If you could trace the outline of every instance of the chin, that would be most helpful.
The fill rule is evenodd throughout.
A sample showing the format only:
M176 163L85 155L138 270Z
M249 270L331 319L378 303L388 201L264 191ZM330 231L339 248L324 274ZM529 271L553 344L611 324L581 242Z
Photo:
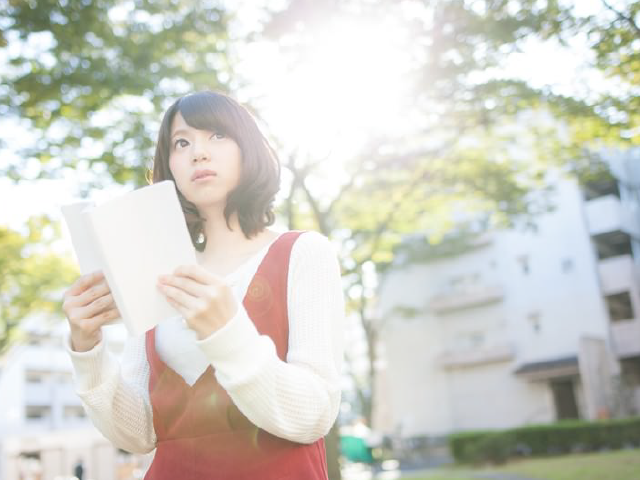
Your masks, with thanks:
M220 198L218 199L219 195L195 195L191 198L187 199L196 206L200 212L212 208L224 208L226 201L226 197Z

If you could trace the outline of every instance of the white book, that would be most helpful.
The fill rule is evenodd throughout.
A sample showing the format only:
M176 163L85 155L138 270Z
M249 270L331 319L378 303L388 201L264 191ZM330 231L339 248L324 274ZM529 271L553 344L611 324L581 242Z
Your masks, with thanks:
M128 193L96 206L91 202L84 201L62 206L62 212L67 224L81 273L86 274L98 270L103 271L123 320L130 334L135 335L141 334L163 321L181 315L166 300L156 287L158 276L172 273L179 265L196 264L196 256L173 181L163 181Z

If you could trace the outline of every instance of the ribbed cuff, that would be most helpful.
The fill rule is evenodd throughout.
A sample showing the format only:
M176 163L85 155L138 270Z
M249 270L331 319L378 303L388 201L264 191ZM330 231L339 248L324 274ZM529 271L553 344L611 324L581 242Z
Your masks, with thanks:
M106 379L113 368L110 361L110 357L105 347L104 338L95 346L90 350L83 352L74 351L71 346L70 334L66 334L64 341L64 346L70 356L74 370L76 382L76 391L81 392L88 391L100 385Z
M234 384L241 383L254 375L263 365L270 350L276 351L272 341L269 337L260 335L243 306L240 306L235 316L223 327L205 339L196 341L196 345L199 347L216 370L216 375L223 386L230 386L229 381Z

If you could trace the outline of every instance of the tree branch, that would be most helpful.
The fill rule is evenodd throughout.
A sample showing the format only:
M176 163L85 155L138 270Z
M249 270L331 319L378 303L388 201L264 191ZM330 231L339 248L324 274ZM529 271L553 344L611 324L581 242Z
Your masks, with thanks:
M630 16L626 15L612 7L606 0L601 0L604 6L609 10L615 14L620 19L627 22L635 31L638 36L640 36L640 27L636 24L634 19Z

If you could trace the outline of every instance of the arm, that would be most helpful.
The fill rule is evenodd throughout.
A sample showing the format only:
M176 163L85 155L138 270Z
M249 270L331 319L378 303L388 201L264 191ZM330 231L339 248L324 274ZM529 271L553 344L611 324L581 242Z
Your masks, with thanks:
M117 447L135 453L147 453L155 448L156 438L153 426L152 413L148 392L149 368L146 359L144 336L128 339L122 359L122 366L111 352L106 348L104 340L100 341L93 349L85 352L77 352L72 350L68 337L66 341L66 348L70 355L74 369L76 392L80 397L88 414L96 428Z
M288 279L289 346L286 363L277 358L274 342L267 336L260 336L243 307L239 307L236 315L224 327L197 343L215 368L218 381L224 387L240 410L257 426L277 436L301 443L311 443L325 435L334 423L340 404L340 372L343 352L344 302L338 261L333 247L326 237L314 232L308 232L301 235L295 243L291 255Z

